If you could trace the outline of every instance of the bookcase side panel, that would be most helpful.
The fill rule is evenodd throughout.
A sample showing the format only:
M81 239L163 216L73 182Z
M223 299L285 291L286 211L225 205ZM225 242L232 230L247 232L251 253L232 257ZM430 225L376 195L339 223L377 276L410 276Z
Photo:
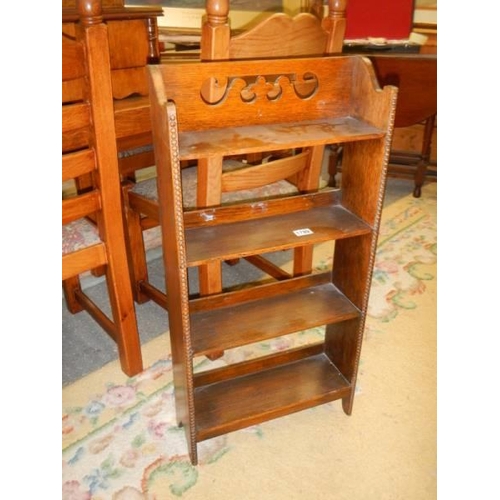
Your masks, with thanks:
M195 433L193 378L191 351L186 248L184 234L181 178L175 104L167 103L162 79L157 67L151 66L149 74L151 101L151 112L156 163L160 226L162 231L162 243L167 295L169 335L170 335L177 420L184 428L192 462L197 463L197 451Z
M344 144L342 163L342 179L341 183L342 193L342 205L376 230L376 223L382 207L385 190L385 184L388 155L385 138Z

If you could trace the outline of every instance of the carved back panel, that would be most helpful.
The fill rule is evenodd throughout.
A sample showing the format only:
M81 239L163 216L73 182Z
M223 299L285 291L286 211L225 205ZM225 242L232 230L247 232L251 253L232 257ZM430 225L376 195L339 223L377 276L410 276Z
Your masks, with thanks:
M248 61L181 63L150 67L154 89L153 95L160 96L160 102L172 101L176 104L179 132L185 131L291 122L344 116L351 113L351 93L356 83L356 71L366 71L366 65L357 57L334 56L326 58L307 58L263 61L255 60Z

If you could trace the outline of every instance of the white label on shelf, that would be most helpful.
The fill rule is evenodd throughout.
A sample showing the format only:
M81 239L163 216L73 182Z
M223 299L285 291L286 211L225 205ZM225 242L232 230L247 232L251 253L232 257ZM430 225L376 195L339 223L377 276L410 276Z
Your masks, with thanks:
M313 234L313 231L311 229L307 228L301 228L303 229L298 229L293 231L295 235L299 237L302 236L309 235Z

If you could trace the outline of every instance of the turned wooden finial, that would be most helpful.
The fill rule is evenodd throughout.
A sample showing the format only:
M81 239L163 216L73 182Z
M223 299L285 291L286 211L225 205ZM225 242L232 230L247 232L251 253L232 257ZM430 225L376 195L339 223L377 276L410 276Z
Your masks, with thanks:
M346 28L346 14L347 0L328 0L328 16L324 17L322 24L323 28L328 33L328 37L326 50L326 54L342 53L344 39Z
M102 5L101 0L77 0L78 11L81 22L86 25L89 25L101 23L103 19L102 12Z
M337 19L345 19L346 15L347 0L328 0L329 7L328 12L329 17Z
M147 19L148 46L148 53L147 64L160 64L160 53L158 39L158 28L156 18L152 17Z
M231 36L231 32L229 22L229 0L206 0L205 5L205 14L202 21L202 32L200 48L200 54L201 60L223 60L229 58L229 45Z
M229 5L229 0L206 0L206 14L208 23L212 25L220 25L228 23Z

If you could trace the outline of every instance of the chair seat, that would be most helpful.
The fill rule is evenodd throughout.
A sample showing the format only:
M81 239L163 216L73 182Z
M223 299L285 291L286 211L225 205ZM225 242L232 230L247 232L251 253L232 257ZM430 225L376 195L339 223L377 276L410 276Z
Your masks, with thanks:
M62 227L62 255L68 254L84 248L88 247L101 241L96 226L86 219L79 219L63 226Z

